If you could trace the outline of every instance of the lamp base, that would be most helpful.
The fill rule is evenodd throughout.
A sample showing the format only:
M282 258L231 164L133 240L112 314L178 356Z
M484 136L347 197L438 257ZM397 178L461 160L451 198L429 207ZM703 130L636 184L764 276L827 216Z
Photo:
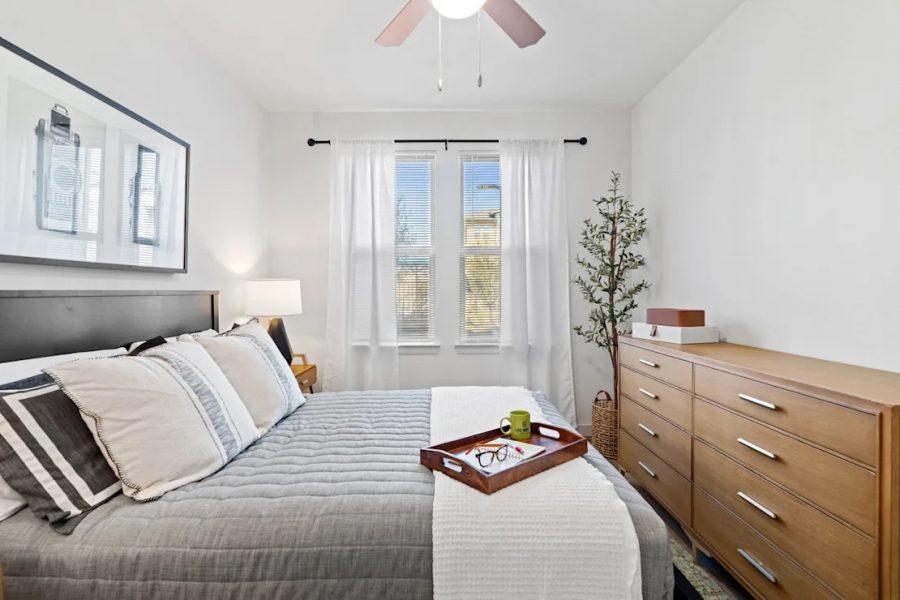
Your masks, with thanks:
M268 333L275 343L281 354L289 366L293 361L293 352L282 318L277 317L269 318L268 325Z

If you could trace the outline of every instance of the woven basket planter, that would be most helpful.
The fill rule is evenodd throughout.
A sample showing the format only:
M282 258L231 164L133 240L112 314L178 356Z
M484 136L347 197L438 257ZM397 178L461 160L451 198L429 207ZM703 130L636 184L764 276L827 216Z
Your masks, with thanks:
M615 403L607 391L600 391L596 395L592 405L592 433L591 440L592 444L607 460L614 462L618 460L618 438L619 412L615 407Z

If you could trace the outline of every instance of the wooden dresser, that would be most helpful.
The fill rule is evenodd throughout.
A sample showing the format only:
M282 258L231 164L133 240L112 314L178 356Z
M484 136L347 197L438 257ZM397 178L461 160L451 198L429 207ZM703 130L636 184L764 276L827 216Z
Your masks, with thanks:
M626 337L620 340L621 392L620 464L680 522L700 550L716 558L758 598L864 598L900 600L900 375L726 343L681 346Z

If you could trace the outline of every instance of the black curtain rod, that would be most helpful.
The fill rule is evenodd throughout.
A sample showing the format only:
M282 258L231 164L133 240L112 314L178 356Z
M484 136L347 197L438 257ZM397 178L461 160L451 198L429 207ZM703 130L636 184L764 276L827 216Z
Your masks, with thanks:
M396 139L393 143L402 144L421 144L440 143L444 144L446 150L449 144L470 144L493 143L499 143L499 139ZM564 143L569 144L587 145L588 141L586 137L582 137L577 139L563 139ZM322 144L330 144L331 140L317 140L313 138L309 138L306 143L311 147Z

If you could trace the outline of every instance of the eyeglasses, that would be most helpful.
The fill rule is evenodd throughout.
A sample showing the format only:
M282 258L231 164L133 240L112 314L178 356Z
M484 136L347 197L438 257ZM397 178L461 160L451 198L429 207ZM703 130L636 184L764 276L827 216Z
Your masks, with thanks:
M496 459L498 463L506 460L508 456L509 448L506 444L499 444L495 445L486 445L475 448L476 452L476 457L480 466L483 468L488 468Z

